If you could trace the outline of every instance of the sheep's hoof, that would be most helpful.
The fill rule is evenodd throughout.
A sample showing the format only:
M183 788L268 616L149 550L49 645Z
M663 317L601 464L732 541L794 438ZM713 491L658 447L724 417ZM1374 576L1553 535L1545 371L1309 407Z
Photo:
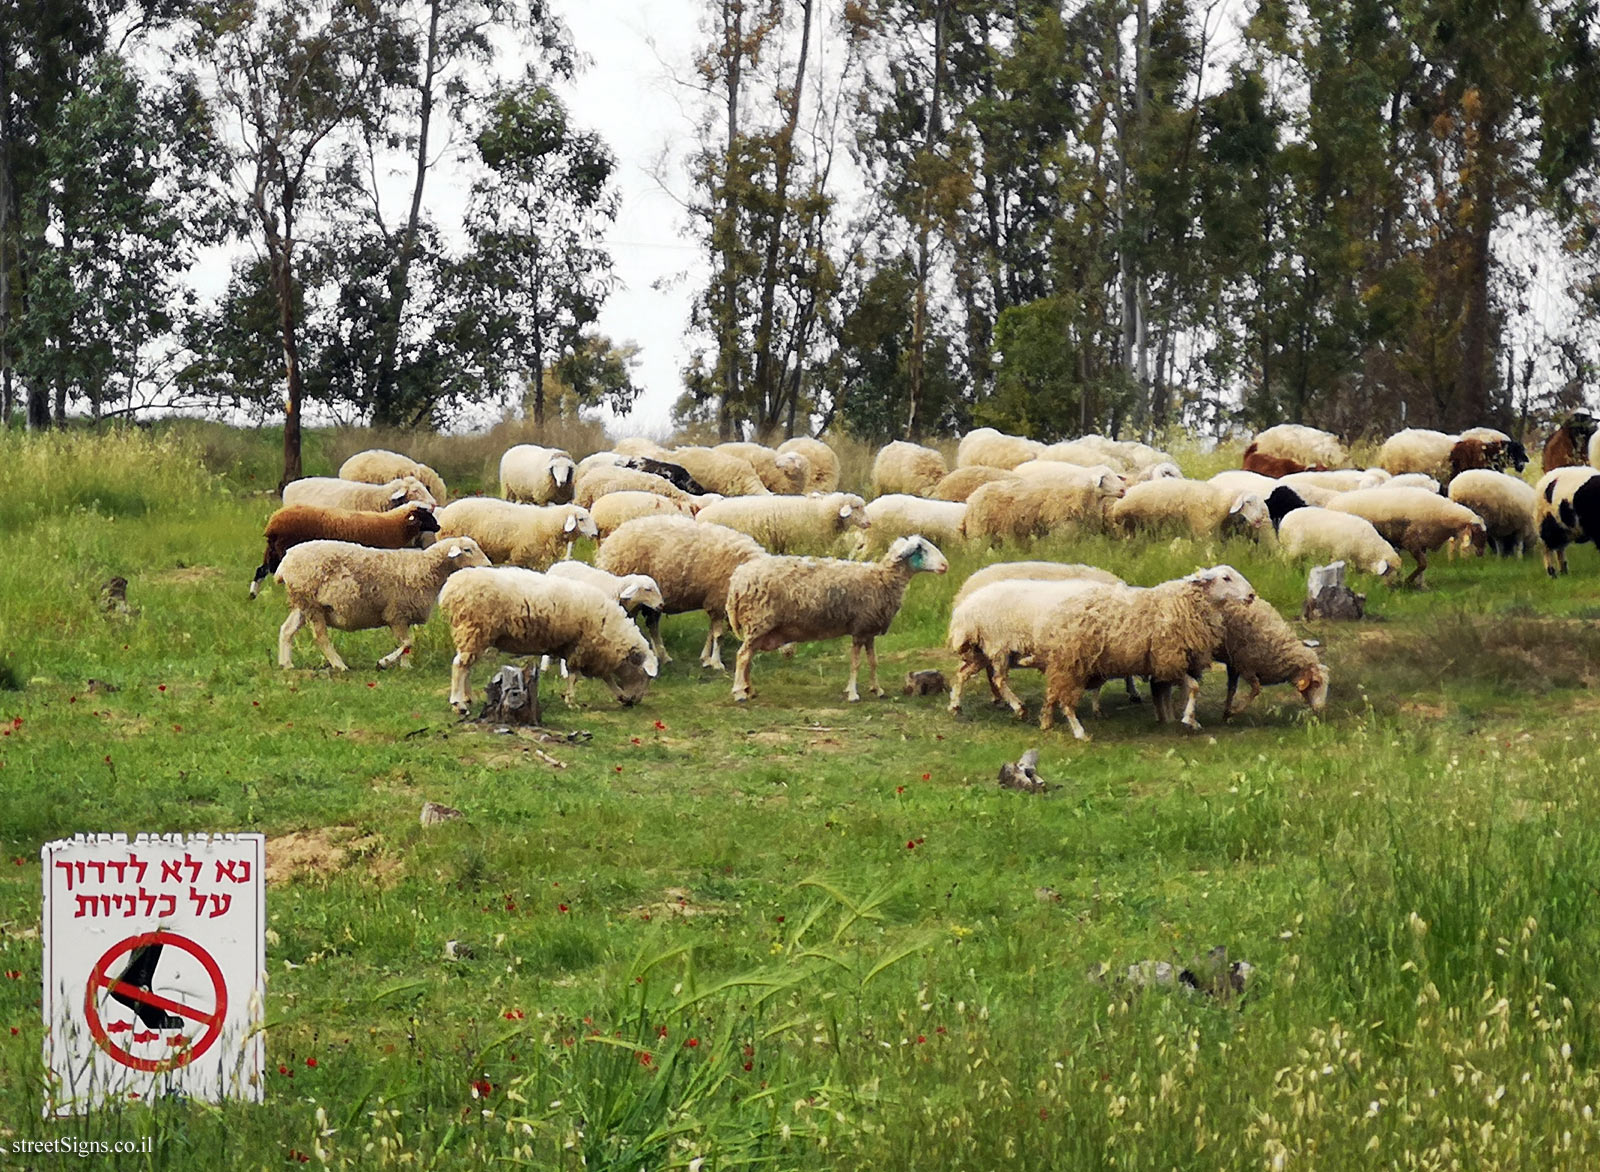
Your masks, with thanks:
M1193 732L1197 732L1202 731L1202 727L1198 721L1192 720L1182 722L1183 726Z
M733 698L736 703L743 703L748 701L754 695L753 691L749 691L741 692L736 690L733 694Z
M880 698L886 697L886 693L884 689L880 687L875 687L871 689L874 695Z
M701 664L702 667L718 671L725 671L726 667L722 662L708 659L702 657Z
M860 701L860 696L857 692L849 691L845 691L844 697L847 702L855 703Z
M470 711L470 706L468 702L462 701L452 701L451 706L458 715L464 717L468 715Z
M961 716L963 711L961 705L951 705L946 709L951 716Z

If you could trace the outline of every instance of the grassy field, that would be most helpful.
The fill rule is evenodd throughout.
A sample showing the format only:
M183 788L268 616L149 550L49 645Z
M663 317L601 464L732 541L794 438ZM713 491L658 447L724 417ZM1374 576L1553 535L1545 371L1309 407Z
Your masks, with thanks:
M275 481L273 437L190 428L0 442L0 1139L154 1137L154 1150L115 1167L704 1169L1591 1169L1600 1165L1600 805L1594 801L1600 596L1594 550L1577 550L1569 579L1546 581L1537 559L1434 564L1425 594L1371 588L1372 622L1318 629L1334 685L1326 718L1307 720L1292 689L1278 688L1224 727L1220 671L1206 683L1199 735L1163 727L1113 693L1086 746L975 702L959 721L937 699L899 695L904 670L952 665L942 646L949 599L965 574L994 556L952 550L950 575L916 578L881 656L890 697L845 705L846 644L756 658L757 700L735 706L726 678L695 667L704 618L666 620L674 663L640 707L621 710L591 683L572 711L547 694L547 723L593 734L585 743L545 746L458 722L447 705L449 633L437 620L421 633L412 672L376 673L385 632L333 635L354 670L333 678L307 638L291 673L274 666L281 589L245 599ZM167 1103L58 1123L40 1119L40 843L87 831L264 831L271 863L266 1105ZM1250 545L1091 539L1043 550L1149 583L1225 559L1286 613L1297 613L1305 573ZM1242 999L1193 996L1090 979L1147 959L1186 962L1220 944L1255 968ZM1032 746L1056 791L1039 797L997 788L996 769ZM493 474L487 451L441 451L435 466L471 489ZM362 436L317 436L307 471L327 472ZM131 615L104 612L99 587L126 576ZM463 821L419 827L424 799L462 808ZM78 1167L75 1157L9 1156L0 1167ZM1040 678L1019 672L1019 691L1036 703Z

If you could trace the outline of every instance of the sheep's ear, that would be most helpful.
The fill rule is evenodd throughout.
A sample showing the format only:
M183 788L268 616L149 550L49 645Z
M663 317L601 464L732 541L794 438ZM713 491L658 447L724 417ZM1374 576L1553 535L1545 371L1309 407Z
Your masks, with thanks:
M453 559L460 557L466 552L465 547L458 545L449 548L446 556Z
M852 515L853 509L849 503L845 503L839 510L839 514L840 519L847 519Z
M1304 646L1314 649L1321 646L1320 641L1312 639L1302 640Z
M1240 494L1233 502L1228 511L1230 515L1239 513L1243 507L1245 502L1245 496Z
M406 490L402 489L394 492L389 499L392 507L405 503L407 496Z
M563 532L570 533L578 527L578 518L574 515L570 515L563 527Z
M639 584L629 584L622 589L620 593L620 599L625 602L631 600L638 592L639 588Z

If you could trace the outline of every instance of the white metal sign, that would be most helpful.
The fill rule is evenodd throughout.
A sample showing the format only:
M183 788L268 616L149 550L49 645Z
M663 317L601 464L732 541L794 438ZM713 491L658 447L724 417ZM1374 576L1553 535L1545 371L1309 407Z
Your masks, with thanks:
M261 1032L265 975L264 839L260 834L136 837L131 843L121 835L81 836L43 846L43 998L48 1114L74 1114L111 1101L147 1100L171 1094L209 1101L262 1099L264 1050Z

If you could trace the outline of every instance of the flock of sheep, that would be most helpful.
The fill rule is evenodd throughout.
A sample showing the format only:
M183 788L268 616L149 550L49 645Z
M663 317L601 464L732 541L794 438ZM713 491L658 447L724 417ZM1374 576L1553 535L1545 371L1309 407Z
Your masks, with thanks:
M1396 583L1404 551L1417 563L1407 583L1418 583L1435 550L1517 553L1538 537L1550 572L1565 571L1565 545L1600 537L1600 470L1585 463L1595 422L1578 414L1546 445L1546 476L1534 487L1515 475L1528 461L1520 443L1487 428L1456 435L1411 429L1387 440L1371 469L1350 468L1347 450L1330 434L1291 424L1263 430L1245 451L1243 468L1192 481L1159 449L1092 436L1052 445L983 428L961 439L953 471L939 451L900 441L880 449L873 467L873 502L839 490L839 458L825 443L802 437L772 450L752 443L669 449L638 438L583 458L531 444L509 448L500 462L500 496L451 499L436 472L396 452L366 451L347 460L336 477L294 481L266 526L266 551L249 593L270 573L286 589L290 611L279 632L279 665L291 667L293 638L307 624L331 667L345 668L327 631L389 628L397 645L377 666L410 665L411 629L440 609L456 644L448 698L461 713L469 709L471 668L488 650L561 659L565 674L601 679L624 705L638 702L669 658L658 631L661 615L704 610L710 624L700 663L719 670L725 629L742 640L732 673L735 700L752 697L752 656L805 641L851 638L847 699L857 701L860 655L867 653L870 690L881 696L874 640L891 626L914 574L948 570L939 544L1028 540L1070 531L1174 532L1205 538L1235 529L1294 557L1338 560ZM1327 702L1328 669L1238 571L1222 565L1146 589L1094 567L1025 560L987 566L970 577L953 600L948 645L959 661L948 706L959 713L963 686L982 671L997 701L1025 714L1008 676L1018 666L1045 673L1042 728L1060 711L1081 740L1077 701L1110 680L1148 679L1157 717L1195 727L1200 675L1217 660L1228 668L1227 716L1251 703L1265 684L1291 683L1314 712ZM568 560L582 538L599 541L593 564ZM1251 694L1235 705L1241 679Z

